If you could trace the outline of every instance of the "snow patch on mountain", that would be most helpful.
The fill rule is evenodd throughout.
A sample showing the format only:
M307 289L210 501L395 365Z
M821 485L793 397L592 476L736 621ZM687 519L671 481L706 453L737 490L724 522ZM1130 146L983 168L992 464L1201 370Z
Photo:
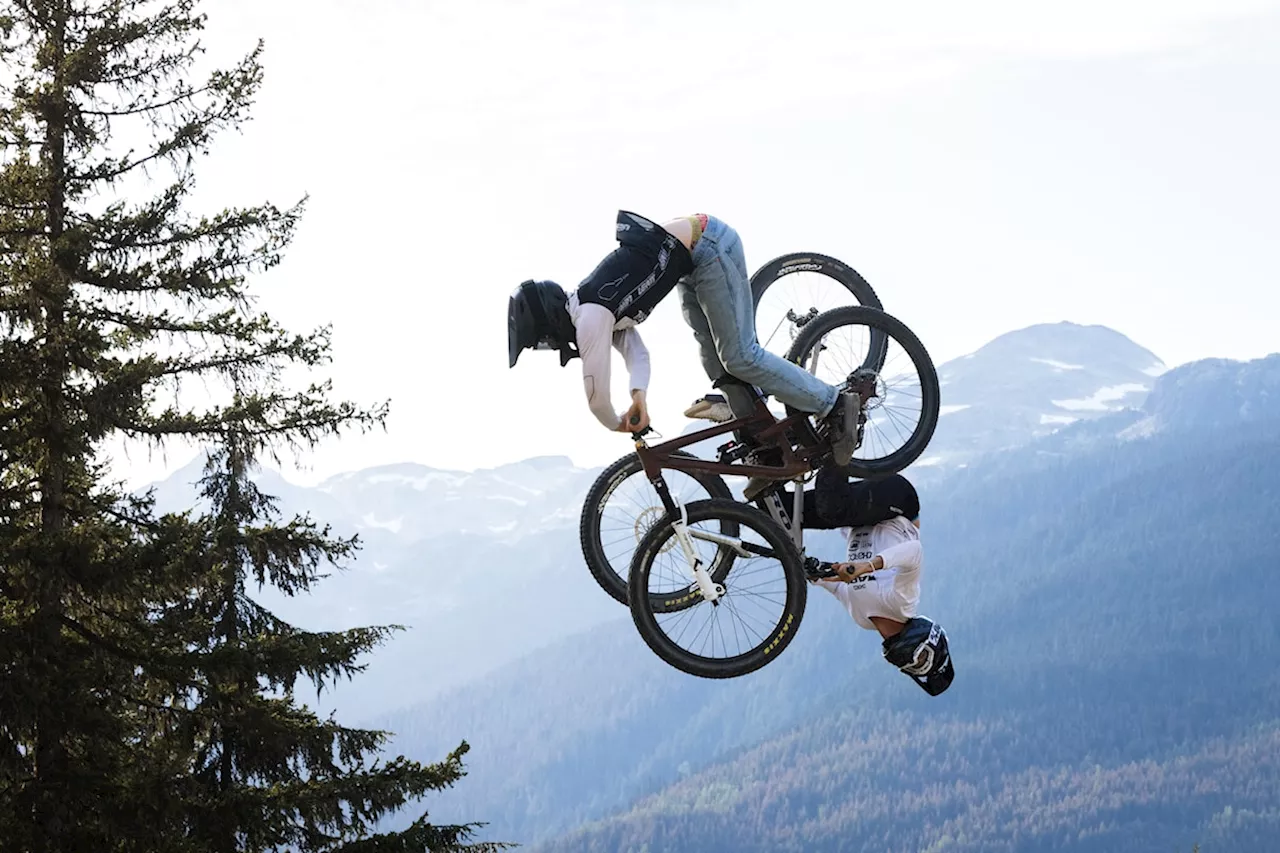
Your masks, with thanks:
M461 486L470 478L470 474L439 471L431 471L417 476L395 473L377 473L363 477L362 482L368 485L374 485L382 483L402 484L407 485L419 492L435 486L454 488Z
M1079 399L1052 400L1053 405L1065 409L1075 411L1110 411L1117 407L1108 404L1118 401L1129 395L1148 392L1150 389L1147 385L1138 383L1127 383L1119 385L1104 387L1095 392L1087 398Z
M1066 363L1054 359L1035 357L1031 357L1031 361L1048 365L1058 370L1084 370L1084 365Z
M1148 438L1156 434L1158 430L1158 422L1156 418L1149 416L1120 430L1116 437L1123 441L1133 441Z

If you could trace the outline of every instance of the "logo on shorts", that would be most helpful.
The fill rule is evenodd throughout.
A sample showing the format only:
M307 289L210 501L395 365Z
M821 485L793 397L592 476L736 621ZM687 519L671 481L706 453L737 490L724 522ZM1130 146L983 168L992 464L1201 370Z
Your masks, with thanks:
M904 672L913 675L924 676L928 674L933 666L935 653L933 644L926 643L918 646L914 653L912 662L900 668Z

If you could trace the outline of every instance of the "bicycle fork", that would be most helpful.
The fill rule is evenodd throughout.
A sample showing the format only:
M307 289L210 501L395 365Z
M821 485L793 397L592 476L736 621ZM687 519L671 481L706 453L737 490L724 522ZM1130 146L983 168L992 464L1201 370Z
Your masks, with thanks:
M692 580L707 601L717 605L719 599L726 591L723 585L714 582L695 551L693 544L693 535L689 532L686 507L672 496L659 469L651 479L651 484L658 493L666 511L673 519L672 526L687 562ZM722 544L729 544L727 537L699 533L698 538L704 538ZM637 442L638 450L641 443ZM726 542L719 542L722 538Z
M692 539L687 526L687 509L682 503L678 503L680 514L680 521L673 521L673 527L690 567L693 580L706 600L714 604L725 592L723 585L714 582L694 550Z

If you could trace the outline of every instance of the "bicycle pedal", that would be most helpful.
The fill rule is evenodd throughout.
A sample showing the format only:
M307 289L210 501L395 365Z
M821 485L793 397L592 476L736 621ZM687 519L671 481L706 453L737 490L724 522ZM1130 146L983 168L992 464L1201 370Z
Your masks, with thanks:
M831 570L832 563L825 563L813 557L806 557L804 561L804 571L807 577L815 579L820 579L835 576L835 572Z

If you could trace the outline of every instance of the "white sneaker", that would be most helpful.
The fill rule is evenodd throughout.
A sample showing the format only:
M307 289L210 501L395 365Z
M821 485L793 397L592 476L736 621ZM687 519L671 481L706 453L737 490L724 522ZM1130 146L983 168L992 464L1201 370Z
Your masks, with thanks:
M689 418L705 419L721 423L727 422L733 419L733 414L724 396L716 394L709 394L697 400L684 411L684 415Z

